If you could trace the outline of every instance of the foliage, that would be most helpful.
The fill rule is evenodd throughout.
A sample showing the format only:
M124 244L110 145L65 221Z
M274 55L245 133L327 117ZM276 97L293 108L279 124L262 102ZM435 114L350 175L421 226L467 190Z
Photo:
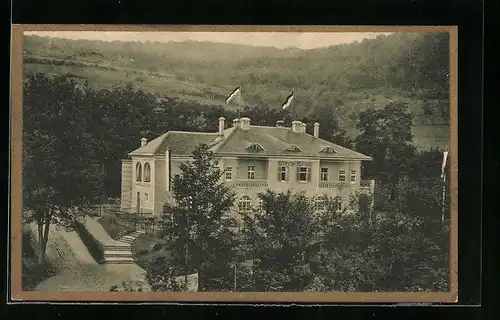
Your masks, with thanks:
M143 281L136 281L126 280L119 284L120 285L115 285L110 288L110 292L147 292L151 291L151 289L147 283Z
M239 264L237 291L338 291L342 292L357 291L448 291L449 267L449 230L445 229L432 233L419 219L403 214L375 217L369 209L364 213L357 211L336 211L333 199L325 198L325 210L320 213L312 214L312 202L299 196L288 193L274 193L269 191L261 196L264 201L263 210L256 210L253 219L249 216L244 231L247 248L247 259L251 256L252 264ZM300 239L294 236L301 233ZM357 203L362 203L358 196Z
M163 219L161 223L163 236L172 252L174 266L184 265L186 269L198 270L200 277L199 287L201 291L212 290L224 290L228 288L226 283L219 278L226 274L232 259L235 255L233 244L234 234L230 229L232 217L231 212L235 198L234 194L220 179L222 174L213 155L205 144L193 150L192 161L184 163L180 166L181 174L172 180L172 193L175 203L165 205Z
M243 231L246 242L251 246L248 255L253 259L255 288L256 291L300 291L304 289L312 275L311 271L306 261L305 253L314 236L314 222L312 208L309 204L309 200L303 195L294 195L289 191L285 193L276 193L269 190L264 193L259 194L262 204L262 209L256 211L254 215L245 217L245 226Z
M178 98L187 104L217 105L223 106L225 97L235 85L243 85L245 98L250 105L265 105L277 110L291 89L296 92L296 105L299 117L308 116L326 106L340 110L342 115L387 103L387 99L378 101L386 96L393 100L409 97L412 104L410 108L413 113L426 113L430 118L448 117L449 85L449 33L413 33L403 32L352 43L311 50L282 49L255 47L232 44L222 44L191 42L173 43L110 42L46 38L34 36L25 37L26 69L53 72L72 73L98 86L109 89L127 79L129 73L130 84L138 76L145 81L134 85L152 93L169 92L169 96Z
M72 80L65 77L51 79L38 74L26 77L24 84L23 179L23 217L26 223L34 222L38 225L40 253L39 262L43 263L50 225L57 224L72 228L79 217L83 216L91 205L98 201L101 195L102 183L99 165L96 155L96 144L89 129L91 120L85 107L86 101L85 93L78 89Z
M363 175L368 178L372 178L383 183L387 183L391 186L390 193L390 200L394 199L395 195L395 186L401 177L409 171L412 158L416 150L412 143L411 122L411 115L407 111L407 105L395 102L389 104L382 109L375 110L371 109L360 113L357 126L361 131L355 140L357 150L372 157L373 161L363 164Z

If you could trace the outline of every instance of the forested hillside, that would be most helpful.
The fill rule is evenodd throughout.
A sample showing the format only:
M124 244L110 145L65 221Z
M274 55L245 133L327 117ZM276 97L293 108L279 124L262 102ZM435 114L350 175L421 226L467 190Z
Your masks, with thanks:
M245 103L249 106L263 106L277 109L291 90L295 92L295 104L298 116L315 118L318 113L333 113L342 128L351 136L356 135L355 125L359 112L371 108L380 108L393 101L405 102L414 116L413 134L416 145L422 149L447 146L449 138L449 87L448 35L444 33L397 33L353 43L309 50L256 47L241 45L198 42L111 42L57 39L32 36L25 36L25 69L26 73L39 72L50 74L68 74L81 83L87 81L98 88L109 88L131 84L138 89L165 97L174 98L187 105L224 105L224 97L236 86L241 86Z

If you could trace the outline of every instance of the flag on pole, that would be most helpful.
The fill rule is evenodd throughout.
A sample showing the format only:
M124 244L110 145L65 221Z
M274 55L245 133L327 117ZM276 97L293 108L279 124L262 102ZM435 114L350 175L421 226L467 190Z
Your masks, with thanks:
M287 97L285 102L282 105L282 109L285 110L290 106L294 98L294 93L292 90L292 93Z
M234 89L231 93L226 99L226 103L228 104L232 101L236 99L238 103L241 103L241 91L239 85L238 87Z
M446 166L448 154L448 151L444 151L443 155L442 168L441 178L444 178L444 171Z

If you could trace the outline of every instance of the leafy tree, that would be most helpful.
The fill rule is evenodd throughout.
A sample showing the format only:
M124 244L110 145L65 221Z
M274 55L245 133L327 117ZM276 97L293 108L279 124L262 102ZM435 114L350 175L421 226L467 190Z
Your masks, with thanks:
M388 185L390 198L388 200L394 200L396 192L396 185L403 175L407 174L410 169L410 164L415 153L415 148L412 143L412 138L411 125L412 117L407 111L407 105L403 103L394 102L389 104L382 109L370 109L360 113L357 126L361 133L355 138L355 144L358 151L371 156L373 160L363 165L363 175L367 178L373 178L383 183Z
M234 194L221 180L222 171L217 167L217 162L207 145L202 145L193 151L193 160L180 165L181 174L172 181L172 193L175 203L166 205L162 225L163 236L168 239L168 247L172 254L174 265L184 265L186 271L193 269L199 272L199 291L213 290L217 291L230 290L231 286L225 278L230 274L230 265L235 256L234 247L234 234L231 229L232 221L231 211L235 198Z
M76 87L72 80L65 77L51 78L38 74L27 77L24 82L24 92L23 173L23 217L26 223L35 222L38 226L39 262L43 263L51 225L57 224L69 227L73 226L77 219L87 213L87 207L98 202L102 188L102 179L100 166L96 159L98 144L89 132L90 116L85 107L85 97L83 92Z
M253 271L254 291L303 291L313 278L306 256L307 248L313 243L315 226L310 200L301 194L292 194L291 191L278 193L268 190L264 193L258 194L263 203L261 209L257 210L254 215L245 217L245 225L243 229L243 233L250 248L248 257L253 260Z

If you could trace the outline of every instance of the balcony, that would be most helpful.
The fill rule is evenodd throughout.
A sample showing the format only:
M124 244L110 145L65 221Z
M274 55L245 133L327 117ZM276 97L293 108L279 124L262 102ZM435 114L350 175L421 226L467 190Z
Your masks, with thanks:
M268 187L268 181L266 180L245 179L239 179L241 180L237 180L235 184L237 186L235 187L254 188L263 188Z
M344 181L320 181L318 185L319 188L345 188L349 187L349 183Z

